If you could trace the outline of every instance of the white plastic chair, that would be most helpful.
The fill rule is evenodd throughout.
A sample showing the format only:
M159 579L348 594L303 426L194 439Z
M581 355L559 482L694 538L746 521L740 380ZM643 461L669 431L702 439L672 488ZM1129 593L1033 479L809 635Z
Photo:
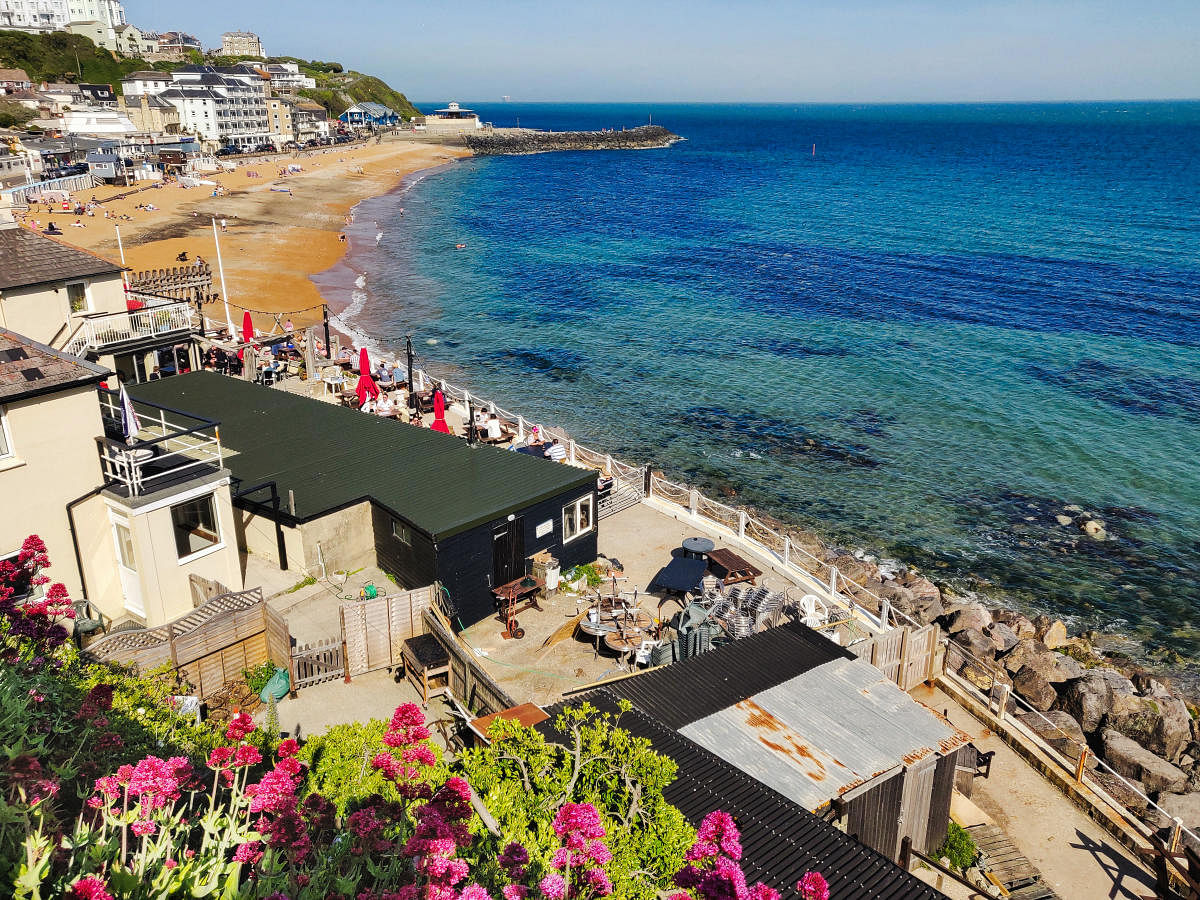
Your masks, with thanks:
M659 640L644 639L635 653L635 663L638 665L649 665L651 653L654 648L662 645L663 641Z
M828 621L828 609L818 596L811 594L806 594L800 598L798 605L801 621L807 626L814 629L818 629L824 626Z

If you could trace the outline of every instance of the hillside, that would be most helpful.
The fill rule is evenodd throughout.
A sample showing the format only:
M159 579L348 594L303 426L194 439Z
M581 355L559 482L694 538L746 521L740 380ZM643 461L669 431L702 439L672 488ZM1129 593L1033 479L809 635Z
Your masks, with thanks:
M340 114L343 110L357 102L377 102L389 107L408 119L422 114L402 93L396 91L379 78L355 72L339 74L329 74L306 70L306 73L317 79L318 88L301 90L300 94L321 103L333 116Z

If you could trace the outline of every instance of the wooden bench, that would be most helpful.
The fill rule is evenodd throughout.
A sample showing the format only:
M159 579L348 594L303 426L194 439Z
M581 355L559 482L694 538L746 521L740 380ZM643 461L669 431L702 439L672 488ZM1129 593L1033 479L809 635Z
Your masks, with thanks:
M405 676L421 694L423 705L427 707L430 697L449 694L449 654L433 634L423 634L404 641L402 651L402 663ZM446 683L431 685L430 680L444 675Z
M722 580L726 586L746 582L755 584L758 577L762 575L762 571L733 551L725 548L719 548L707 552L710 571Z

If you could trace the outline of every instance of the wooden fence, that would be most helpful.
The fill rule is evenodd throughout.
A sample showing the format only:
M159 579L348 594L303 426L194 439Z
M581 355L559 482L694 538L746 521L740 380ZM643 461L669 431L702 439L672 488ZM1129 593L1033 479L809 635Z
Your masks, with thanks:
M345 673L345 664L342 640L338 637L298 646L292 651L290 675L291 692L293 696L298 689L344 677Z
M851 645L848 649L861 659L871 663L906 692L916 686L935 677L938 672L936 659L940 636L939 629L933 624L916 629L903 626Z
M270 660L280 663L290 658L290 634L284 618L263 600L261 587L248 591L218 596L182 617L157 628L116 633L90 644L86 652L96 660L115 662L145 670L165 664L175 666L203 700L244 677L242 672Z
M436 608L430 608L424 612L425 625L429 633L433 634L446 649L450 659L450 674L449 683L451 694L478 717L507 710L517 705L515 700L484 670L471 650L463 645Z
M345 650L345 672L352 677L383 668L389 668L400 665L403 641L426 632L422 613L433 604L434 587L430 586L396 594L345 603L341 607L341 627Z
M211 295L213 291L213 276L211 267L207 262L202 264L131 272L128 277L128 286L130 291L190 301Z

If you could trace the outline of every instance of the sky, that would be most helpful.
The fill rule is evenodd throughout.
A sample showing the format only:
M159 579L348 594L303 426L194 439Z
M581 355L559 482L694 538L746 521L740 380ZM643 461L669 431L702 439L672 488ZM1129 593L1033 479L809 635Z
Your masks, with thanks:
M343 62L349 68L379 76L416 101L492 102L506 95L521 101L783 102L909 102L1176 99L1200 97L1200 0L1026 0L891 2L859 0L606 0L459 0L452 2L393 0L208 0L199 4L171 0L125 0L127 19L143 29L191 31L207 46L219 46L221 31L246 30L259 34L268 53Z

